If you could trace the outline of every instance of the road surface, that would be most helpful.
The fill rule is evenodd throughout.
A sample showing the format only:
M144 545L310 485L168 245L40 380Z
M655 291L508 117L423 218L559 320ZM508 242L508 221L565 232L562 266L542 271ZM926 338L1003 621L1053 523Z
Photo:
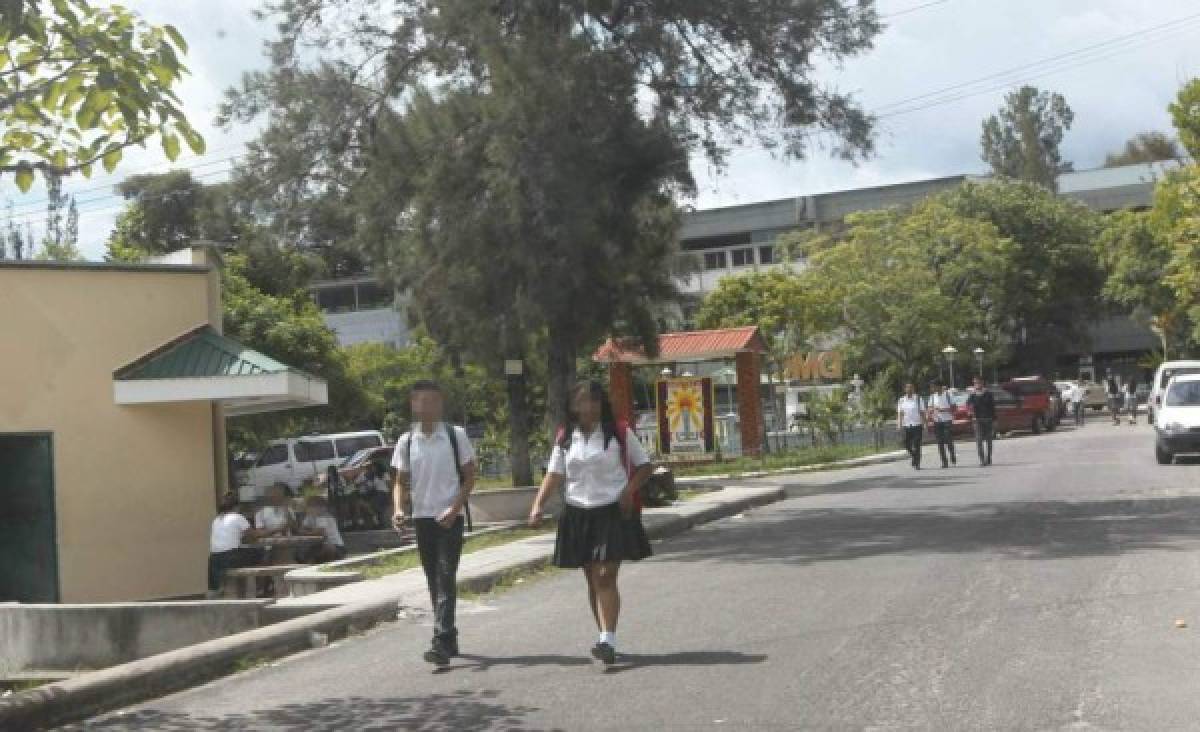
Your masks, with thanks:
M429 637L424 613L358 637L93 721L83 727L101 730L487 730L696 729L1180 730L1200 728L1200 466L1154 464L1150 427L1112 426L1095 418L1083 429L997 441L994 467L980 468L968 444L960 445L960 465L944 471L926 454L926 469L916 473L904 463L782 479L795 497L660 543L654 559L623 569L625 612L618 636L624 662L613 672L599 673L585 653L594 638L581 577L572 572L551 573L464 609L460 617L464 656L448 672L433 674L420 658Z

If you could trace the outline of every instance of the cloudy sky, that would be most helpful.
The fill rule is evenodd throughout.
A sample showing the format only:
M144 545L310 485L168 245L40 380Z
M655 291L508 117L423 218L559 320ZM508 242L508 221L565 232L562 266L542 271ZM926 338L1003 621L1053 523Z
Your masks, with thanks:
M1076 113L1076 123L1065 139L1063 155L1079 169L1094 167L1132 135L1144 130L1171 130L1166 108L1181 83L1200 73L1200 4L1189 0L877 0L888 25L873 50L839 68L822 68L822 80L854 94L880 115L877 156L856 166L838 161L818 150L806 161L783 162L758 149L738 149L728 169L718 176L698 159L695 172L702 187L695 205L703 208L984 170L979 154L980 121L997 108L1005 92L1025 82L1062 93ZM224 179L245 141L255 136L254 128L217 129L212 124L223 90L237 82L243 72L263 66L262 45L271 27L252 18L253 0L125 0L151 22L175 24L191 44L187 61L192 73L180 91L187 114L208 141L205 156L186 155L175 163L210 183ZM65 189L76 194L81 213L81 240L86 257L99 259L121 203L111 187L126 175L170 169L158 147L129 151L114 175L67 181ZM10 197L18 224L27 220L39 227L44 218L45 192L38 186L23 196L10 186L0 186L0 199Z

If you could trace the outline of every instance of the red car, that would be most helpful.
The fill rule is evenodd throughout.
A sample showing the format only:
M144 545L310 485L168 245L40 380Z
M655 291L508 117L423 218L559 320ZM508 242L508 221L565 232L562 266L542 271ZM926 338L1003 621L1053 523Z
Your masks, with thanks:
M1057 427L1060 414L1060 399L1057 389L1053 383L1040 376L1014 378L1004 383L1001 387L1019 399L1021 409L1028 413L1026 424L1019 429L1028 429L1038 435L1042 430L1051 431Z
M1032 430L1040 432L1040 418L1044 413L1035 400L1027 400L1017 396L1007 389L989 385L988 389L992 394L995 403L996 415L994 430L998 433ZM955 405L952 431L956 436L973 435L974 431L970 411L966 405L969 392L957 390L950 395ZM1033 426L1036 421L1039 425L1035 430Z

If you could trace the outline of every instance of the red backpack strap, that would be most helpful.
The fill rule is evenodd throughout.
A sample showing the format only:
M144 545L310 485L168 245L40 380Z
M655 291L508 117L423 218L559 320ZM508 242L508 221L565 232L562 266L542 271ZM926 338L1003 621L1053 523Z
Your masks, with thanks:
M620 450L621 459L624 466L627 477L632 477L634 470L629 459L626 444L628 435L630 428L627 422L623 420L617 420L615 424L615 432L614 436L618 443ZM634 495L634 500L635 510L640 512L643 507L643 499L640 488Z

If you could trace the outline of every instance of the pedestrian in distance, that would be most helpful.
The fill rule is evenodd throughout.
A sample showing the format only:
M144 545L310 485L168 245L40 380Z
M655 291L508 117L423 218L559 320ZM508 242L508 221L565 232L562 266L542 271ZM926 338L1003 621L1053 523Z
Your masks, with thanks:
M457 572L464 540L464 510L469 512L468 500L475 482L475 454L464 428L443 422L444 402L441 388L434 381L420 381L412 386L410 393L413 428L398 440L393 453L392 465L395 469L393 526L399 531L410 518L415 530L418 552L427 583L435 619L432 646L423 656L426 661L440 668L448 665L451 658L459 655L458 630L456 624Z
M1088 388L1083 382L1075 382L1071 390L1070 399L1074 423L1077 427L1081 427L1085 425L1085 404L1088 393Z
M903 433L905 450L910 454L912 468L919 470L921 466L921 454L925 424L925 406L916 391L914 383L906 383L904 394L897 402L897 429Z
M1137 385L1136 378L1132 378L1125 384L1124 402L1125 408L1129 415L1129 425L1136 425L1137 419L1137 409L1138 405L1137 394Z
M564 508L558 522L553 564L561 568L581 568L587 584L589 602L599 635L590 655L607 667L616 662L616 634L621 606L617 577L623 561L638 561L652 554L638 506L638 492L651 473L652 464L633 430L615 419L611 404L601 384L593 381L581 383L572 390L568 419L557 434L547 472L529 513L529 526L538 527L549 495L564 488Z
M952 431L953 423L954 404L951 395L940 381L933 381L928 404L929 418L932 424L943 469L952 464L956 465L956 455Z
M1119 425L1120 419L1120 415L1123 405L1123 398L1121 390L1115 378L1110 374L1106 381L1106 395L1109 409L1111 416L1113 425Z
M995 414L995 403L993 394L986 387L981 377L975 377L973 381L973 388L968 398L967 403L972 419L977 450L981 466L990 466L992 462Z

